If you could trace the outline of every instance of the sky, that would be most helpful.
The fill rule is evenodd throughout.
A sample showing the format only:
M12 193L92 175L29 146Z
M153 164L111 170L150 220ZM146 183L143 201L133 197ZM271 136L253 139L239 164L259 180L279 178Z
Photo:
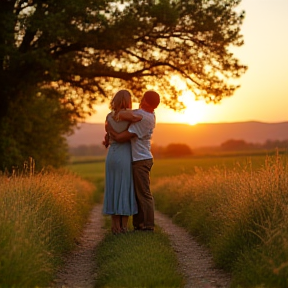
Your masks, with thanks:
M248 69L244 75L239 79L240 88L231 97L223 99L220 104L208 104L192 101L192 97L187 97L187 110L181 113L177 113L163 106L159 106L156 110L156 115L157 123L183 123L193 125L199 123L225 123L236 122L257 121L269 123L274 123L288 121L288 0L243 0L238 8L246 11L246 16L240 32L244 38L244 45L233 51L242 64L247 65ZM100 123L104 123L106 115L109 111L107 103L96 107L96 113L86 120L87 122ZM139 104L135 104L132 108L137 108Z

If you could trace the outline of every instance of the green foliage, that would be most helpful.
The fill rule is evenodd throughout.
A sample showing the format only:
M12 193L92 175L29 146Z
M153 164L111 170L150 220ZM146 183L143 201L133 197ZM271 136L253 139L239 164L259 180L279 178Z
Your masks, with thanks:
M85 223L92 204L92 197L95 187L89 183L70 173L62 171L30 177L14 177L9 179L4 176L0 177L0 276L0 287L46 287L52 279L56 269L62 261L63 254L71 249L75 245L74 241L80 234L83 224Z
M127 234L113 235L108 235L97 248L96 255L98 269L96 287L139 287L176 287L184 287L182 275L177 272L177 260L166 235L158 230L154 232L128 232Z
M233 276L232 287L286 287L288 276L287 264L288 260L288 248L287 244L288 236L287 223L288 211L287 207L288 203L287 191L288 187L288 167L287 154L280 157L277 153L274 157L266 157L261 166L253 167L252 162L248 166L216 167L209 169L196 169L195 173L184 174L165 178L159 178L152 187L157 209L173 217L174 221L183 226L209 247L212 252L217 265L232 272Z
M37 148L54 140L59 143L58 149L65 150L60 136L70 131L72 125L92 112L94 106L111 95L111 89L126 87L132 89L137 97L152 86L160 92L162 102L176 109L183 108L183 103L179 102L180 88L171 82L171 76L176 75L185 82L188 89L194 92L196 98L204 98L208 101L219 102L222 98L231 96L238 87L229 80L238 78L247 70L229 51L230 47L243 45L240 29L245 13L234 11L240 1L174 1L164 0L156 1L62 0L33 1L1 0L0 5L0 78L1 95L0 116L0 128L5 130L0 136L0 166L18 165L18 159L26 157L27 151L39 131L45 130L45 126L38 116L49 114L53 120L55 107L64 123L60 129L57 121L54 135L42 133ZM63 161L58 150L58 160L45 155L41 164L39 159L35 162L45 166L50 157L52 165L56 166ZM25 123L24 131L33 127L30 133L14 131L15 126ZM39 102L38 96L48 104L35 111ZM15 119L14 113L19 113L18 122L12 122L8 119ZM40 149L34 153L41 155L45 149ZM4 155L7 148L11 149L8 155ZM25 112L20 108L25 102ZM26 118L25 113L30 116L28 123Z
M30 157L34 158L36 165L36 170L40 170L42 167L47 166L59 167L67 163L68 155L68 147L64 134L72 125L69 115L69 111L62 109L58 100L43 95L39 95L29 99L25 98L19 99L10 105L9 116L4 117L2 122L0 121L0 150L0 170L7 168L10 170L12 166L17 167L21 171L24 163Z
M170 143L172 144L168 144L165 148L156 150L158 149L156 147L152 147L154 148L152 151L153 155L157 156L158 157L181 157L194 155L191 149L187 144L177 143Z
M175 106L178 98L174 92L177 87L171 87L170 78L173 73L187 81L188 89L202 91L196 95L218 102L223 97L232 95L236 87L226 82L228 78L237 78L246 70L228 50L231 45L239 46L243 44L240 28L245 14L233 11L240 1L209 2L205 1L183 1L179 2L166 0L156 1L121 1L125 5L117 6L114 1L86 1L82 0L60 1L50 0L38 5L36 1L1 1L0 58L2 62L0 78L4 103L0 115L2 116L10 101L26 94L31 87L40 89L44 87L60 92L74 108L75 113L85 114L83 106L89 106L101 95L106 95L112 84L135 87L135 93L139 96L148 84L153 84L157 80L157 85L163 96L171 97L170 105Z

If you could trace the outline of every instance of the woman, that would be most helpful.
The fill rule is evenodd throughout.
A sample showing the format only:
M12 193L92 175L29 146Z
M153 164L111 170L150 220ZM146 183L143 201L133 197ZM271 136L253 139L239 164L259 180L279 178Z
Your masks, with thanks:
M105 190L103 206L103 214L107 215L111 215L112 220L111 227L112 233L116 234L127 231L127 225L129 216L136 214L138 212L134 189L132 170L132 163L131 146L130 141L122 143L117 142L109 139L109 135L107 133L105 137L104 145L109 147L108 153L106 158L105 169L106 176L105 179ZM134 115L131 110L132 106L131 95L128 90L121 90L116 93L111 102L110 105L111 112L107 115L105 124L109 123L116 132L120 133L127 129L130 123L141 121L142 116Z

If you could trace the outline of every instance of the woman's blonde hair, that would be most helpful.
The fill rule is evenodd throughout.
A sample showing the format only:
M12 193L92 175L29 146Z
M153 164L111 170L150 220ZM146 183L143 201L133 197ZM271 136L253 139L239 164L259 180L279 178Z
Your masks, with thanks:
M129 90L123 89L124 90L119 90L114 96L110 103L110 109L114 111L117 111L121 109L131 109L132 102L131 98L131 94Z

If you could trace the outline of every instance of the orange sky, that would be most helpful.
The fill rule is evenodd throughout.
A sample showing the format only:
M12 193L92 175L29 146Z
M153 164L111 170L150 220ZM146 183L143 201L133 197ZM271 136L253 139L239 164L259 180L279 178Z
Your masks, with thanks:
M245 44L240 48L235 51L235 53L242 63L249 66L247 72L243 75L239 81L241 86L232 97L223 99L221 103L216 105L212 104L195 103L188 96L189 102L185 104L188 106L188 110L180 114L161 106L156 111L157 122L167 123L172 122L196 124L200 122L205 123L226 122L259 121L264 122L279 122L288 121L288 38L287 34L288 20L288 0L243 0L239 8L246 11L246 16L242 28ZM96 107L97 112L91 117L87 119L87 122L103 123L108 112L108 104L104 104Z

